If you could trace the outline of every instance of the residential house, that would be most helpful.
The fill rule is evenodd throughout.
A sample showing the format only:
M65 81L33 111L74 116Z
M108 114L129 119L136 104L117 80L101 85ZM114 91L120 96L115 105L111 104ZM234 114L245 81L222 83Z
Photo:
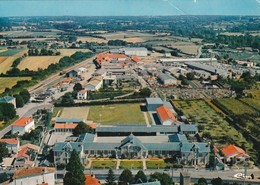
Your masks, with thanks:
M7 143L6 144L7 149L8 147L9 153L18 153L18 150L20 146L20 142L18 138L3 138L5 139L0 139L0 143L1 142Z
M21 168L15 171L13 176L8 184L9 185L40 185L38 184L45 185L55 185L55 168L43 167L30 167L26 168Z
M173 114L169 108L165 106L161 106L156 109L157 113L157 114L162 125L170 125L174 124L174 123L176 120L175 116Z
M34 119L29 117L23 117L19 119L14 122L11 126L11 130L12 134L18 133L18 135L22 135L29 132L34 129L35 129L35 126Z
M250 158L250 156L242 149L234 145L228 145L228 146L221 149L221 150L225 157L226 161L230 161L232 157L233 158L239 160L245 160L246 158Z
M0 103L8 103L13 104L16 109L16 98L15 98L11 96L6 96L1 98L0 99Z
M85 90L92 91L97 91L102 87L103 83L103 78L101 76L97 76L97 77L90 78L92 79L86 84L85 89Z
M87 98L87 90L81 90L77 92L77 99L80 100L86 100Z
M36 155L39 152L40 148L41 147L31 144L24 144L26 145L22 145L19 149L19 151L16 155L15 162L14 160L13 166L16 167L28 167L33 166Z

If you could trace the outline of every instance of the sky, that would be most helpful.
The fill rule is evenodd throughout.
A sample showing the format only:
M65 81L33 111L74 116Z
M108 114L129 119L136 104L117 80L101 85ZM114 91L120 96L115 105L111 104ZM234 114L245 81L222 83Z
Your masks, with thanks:
M179 15L260 15L260 0L0 0L0 17L17 16L156 16Z

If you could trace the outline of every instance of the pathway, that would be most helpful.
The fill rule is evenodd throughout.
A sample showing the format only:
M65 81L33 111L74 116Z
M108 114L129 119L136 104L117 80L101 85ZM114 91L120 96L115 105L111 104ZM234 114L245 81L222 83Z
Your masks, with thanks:
M121 160L119 159L117 159L117 163L116 167L117 171L120 167L120 164Z
M84 167L87 169L90 169L92 164L92 160L90 158L86 159L88 160L88 164Z
M151 127L150 123L149 122L148 115L147 117L147 112L143 112L144 114L145 120L147 127Z
M147 168L146 163L146 159L144 158L142 159L143 165L143 170L146 170Z

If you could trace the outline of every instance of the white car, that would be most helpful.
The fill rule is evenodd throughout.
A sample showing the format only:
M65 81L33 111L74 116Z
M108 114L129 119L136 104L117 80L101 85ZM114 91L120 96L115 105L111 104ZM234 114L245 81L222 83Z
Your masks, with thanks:
M238 173L234 175L234 178L243 179L252 179L252 177L250 176L244 176L246 175L242 173Z

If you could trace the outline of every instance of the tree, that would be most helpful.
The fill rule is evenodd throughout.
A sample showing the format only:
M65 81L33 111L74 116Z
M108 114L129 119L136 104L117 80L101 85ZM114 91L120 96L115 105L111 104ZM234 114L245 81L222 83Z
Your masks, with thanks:
M198 185L207 185L207 180L205 178L202 178L198 179Z
M160 181L161 185L171 185L173 184L172 179L168 174L164 173L154 172L156 173L154 173L150 176L150 180L148 180L152 182L157 180Z
M6 173L1 173L0 176L0 183L2 183L8 180L9 179L9 175Z
M79 91L83 89L82 85L80 83L76 83L73 88L74 91Z
M195 77L193 72L189 72L189 74L188 72L186 76L188 80L194 80Z
M6 147L6 143L2 142L0 142L0 163L3 162L3 158L8 156L8 148Z
M64 97L63 95L62 97L61 104L66 105L70 105L74 104L74 101L71 93L65 93Z
M2 121L4 121L2 120L7 121L16 117L16 111L13 104L7 103L0 103L0 120Z
M79 122L78 124L73 131L73 135L75 136L79 136L81 134L88 133L92 133L93 129L92 131L92 128L85 123L83 122Z
M16 107L19 108L23 107L24 105L24 101L21 95L18 94L13 96L16 98Z
M18 94L23 98L24 102L25 103L29 102L30 98L30 94L28 90L25 89L23 90Z
M119 183L117 184L122 185L127 185L133 183L134 179L134 178L131 171L128 169L124 169L120 176L119 177Z
M71 156L69 160L69 162L66 167L66 169L67 171L63 180L64 181L64 185L85 185L85 181L86 179L84 173L84 168L80 161L80 159L76 150L74 149L71 154Z
M135 176L135 181L133 182L138 183L143 183L147 182L147 177L142 170L139 170L137 174Z
M223 182L221 178L219 177L217 178L215 178L211 180L211 184L214 185L223 185Z
M141 96L145 97L149 97L152 92L151 91L149 88L142 88L142 90L141 88L139 92Z
M116 180L113 170L110 168L108 172L108 175L107 176L105 185L116 185L115 179Z

